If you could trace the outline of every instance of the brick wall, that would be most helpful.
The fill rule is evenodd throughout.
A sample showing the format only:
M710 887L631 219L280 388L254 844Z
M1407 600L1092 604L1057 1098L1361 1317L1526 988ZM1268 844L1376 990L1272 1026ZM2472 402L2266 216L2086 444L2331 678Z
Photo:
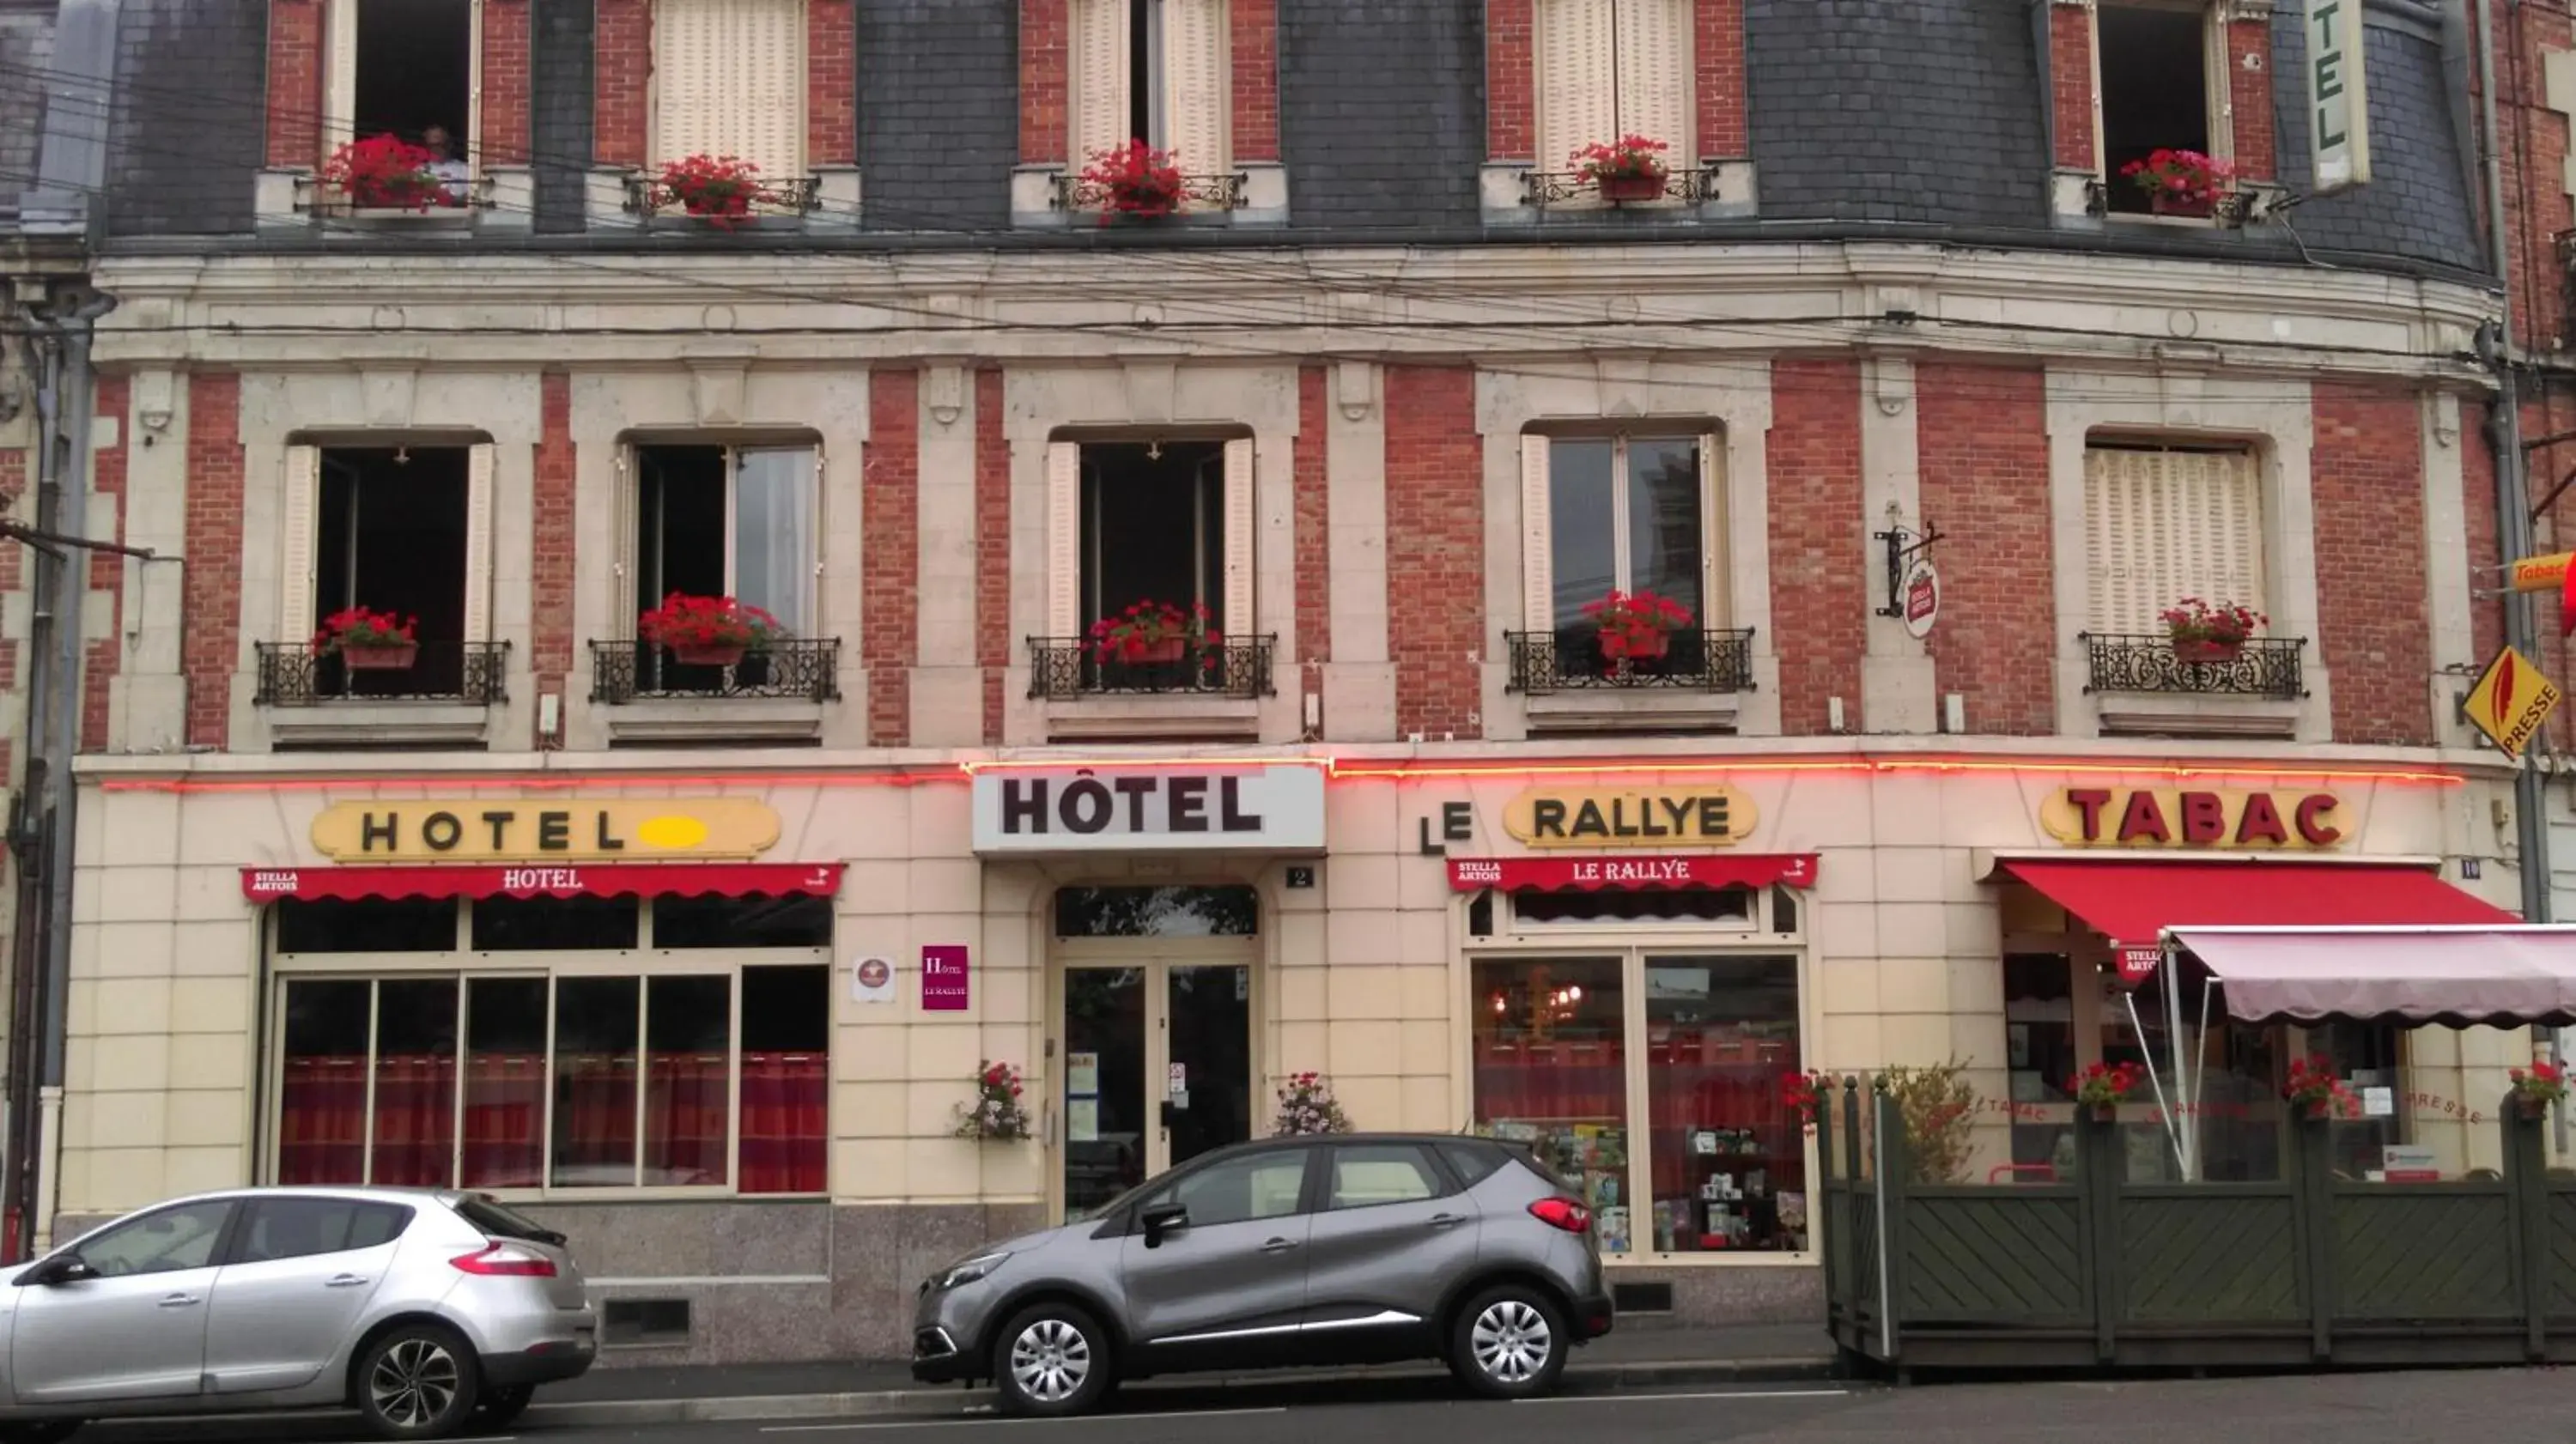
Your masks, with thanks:
M807 162L816 165L853 164L857 157L857 89L856 18L853 0L807 0Z
M651 0L594 0L594 159L601 165L642 167L646 162L649 84L651 68Z
M1230 0L1231 121L1233 160L1276 160L1279 155L1278 43L1277 0Z
M267 69L266 164L272 168L313 168L320 163L320 120L324 104L323 57L324 0L270 0Z
M1486 0L1487 103L1487 154L1499 160L1533 160L1535 141L1534 0Z
M2086 8L2053 0L2050 7L2050 81L2055 165L2069 169L2092 170L2097 164L2093 131L2094 107L2092 61L2093 39L2091 12Z
M2228 25L2228 72L2234 118L2234 163L2240 175L2250 179L2273 179L2277 166L2274 114L2275 84L2296 85L2304 96L2306 80L2301 76L2276 77L2272 66L2270 21L2269 17L2235 20Z
M126 559L111 551L86 552L86 581L93 595L86 605L104 612L105 636L87 643L82 682L81 750L102 751L109 743L109 686L121 666L122 581ZM130 420L129 379L121 374L98 378L93 415L116 423L116 445L93 448L92 492L112 499L113 523L108 539L122 541L125 534ZM98 629L99 621L84 614L84 629Z
M1020 24L1019 157L1022 163L1035 164L1066 161L1069 138L1069 0L1021 0Z
M977 611L978 659L984 670L984 741L996 745L1002 740L1004 701L1003 673L1010 660L1011 522L1011 471L1009 442L1004 430L1004 374L998 369L979 370L975 375L976 452L975 497L977 548Z
M875 370L869 376L870 423L862 482L863 638L862 662L869 670L869 743L878 746L904 746L909 742L909 670L915 660L917 623L919 443L919 373L907 370Z
M2570 141L2568 116L2548 106L2544 67L2547 54L2576 48L2576 23L2564 9L2491 0L2482 10L2497 24L2499 122L2509 131L2498 151L2503 170L2516 333L2522 343L2539 349L2563 346L2568 332L2562 269L2556 259L2554 237L2576 226L2566 181ZM2485 210L2483 184L2474 187L2477 211Z
M2054 613L2048 447L2043 372L1969 361L1926 360L1916 368L1921 513L1948 537L1933 552L1943 580L1942 619L1930 638L1939 692L1962 694L1969 733L2040 736L2056 732L2053 674L2057 621Z
M1499 643L1487 635L1484 601L1484 537L1482 443L1477 430L1473 369L1400 366L1387 369L1385 387L1385 473L1391 657L1396 669L1398 735L1470 739L1482 735L1479 658Z
M1703 158L1732 158L1747 155L1746 86L1742 0L1694 0L1694 53L1699 155Z
M182 664L188 685L187 743L221 749L228 739L231 678L237 662L243 539L244 456L239 439L240 380L238 375L199 372L190 377Z
M530 152L531 36L530 7L534 0L484 0L480 68L482 92L478 143L485 164L522 165Z
M1307 365L1299 374L1299 430L1295 445L1293 475L1294 507L1295 622L1304 693L1314 697L1322 692L1322 663L1331 658L1328 436L1329 420L1326 368Z
M2434 739L2425 686L2430 666L2424 575L2423 478L2419 403L2410 393L2359 384L2319 382L2314 391L2312 477L2320 628L2317 655L2333 672L2333 738L2338 743L2429 745Z
M576 548L576 446L570 428L570 375L551 371L541 377L541 436L534 453L531 660L539 692L561 691L572 666L576 647L574 612L578 559Z
M1773 364L1772 428L1767 439L1772 620L1768 641L1780 654L1782 730L1791 736L1827 733L1830 697L1842 697L1847 728L1860 729L1860 659L1867 649L1866 620L1875 574L1854 570L1854 559L1870 555L1862 495L1860 443L1860 366L1856 359L1781 360Z

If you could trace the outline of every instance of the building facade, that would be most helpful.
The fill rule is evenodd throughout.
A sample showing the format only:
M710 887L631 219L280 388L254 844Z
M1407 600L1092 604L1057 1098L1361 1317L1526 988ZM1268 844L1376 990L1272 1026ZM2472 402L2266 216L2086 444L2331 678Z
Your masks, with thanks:
M1537 1142L1595 1201L1624 1307L1692 1319L1814 1316L1816 1167L1784 1078L1960 1065L1960 1176L2001 1186L2063 1167L2076 1071L2171 1055L2166 968L2140 957L2174 897L2322 896L2353 921L2469 922L2518 905L2512 772L2460 717L2459 698L2500 639L2498 494L2478 333L2512 309L2544 436L2557 311L2546 248L2491 276L2476 159L2477 27L2431 6L2204 3L1794 3L1790 0L973 0L283 0L230 10L126 0L103 259L96 532L169 558L95 564L63 1088L48 1109L42 1237L200 1186L359 1180L486 1187L569 1231L608 1298L614 1360L901 1355L913 1283L976 1242L1089 1211L1155 1171L1270 1127L1279 1088L1320 1072L1360 1127L1492 1131ZM2214 1025L2192 1098L2129 1103L2141 1170L2186 1116L2211 1176L2271 1177L2289 1059L2324 1052L2369 1104L2337 1144L2349 1169L2493 1166L2485 1117L2530 1034ZM2520 238L2564 207L2564 121L2543 102L2568 41L2519 7L2496 37L2521 149L2504 223ZM438 129L461 142L426 210L359 205L344 146ZM2361 74L2369 181L2319 196L2311 74ZM646 618L675 593L756 603L776 627L738 658L667 646ZM2171 147L2215 154L2237 173L2212 215L2158 214L2123 169ZM1131 137L1176 156L1178 212L1139 220L1088 163ZM749 158L760 186L742 216L691 214L665 168L694 156ZM1574 153L1634 133L1665 145L1661 191L1609 203ZM2239 648L2179 649L2162 613L2197 597L2262 614ZM959 1136L993 1064L1018 1071L1029 1139ZM391 658L320 644L357 607L409 623ZM1174 644L1121 625L1142 602L1206 621ZM1681 609L1627 629L1602 604L1643 591Z

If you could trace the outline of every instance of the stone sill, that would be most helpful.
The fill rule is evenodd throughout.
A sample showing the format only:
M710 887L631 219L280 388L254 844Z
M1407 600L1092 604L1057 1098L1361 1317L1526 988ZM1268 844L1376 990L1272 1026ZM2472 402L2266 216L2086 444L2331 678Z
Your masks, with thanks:
M489 747L489 708L479 704L430 702L328 702L309 707L261 709L272 749L381 748L395 746L456 749Z
M1261 733L1258 699L1167 694L1054 700L1043 703L1045 734L1049 741L1193 740L1256 741Z
M1714 220L1749 219L1759 214L1756 163L1747 157L1705 160L1700 165L1710 176L1708 199L1695 204L1682 202L1626 205L1563 203L1541 206L1528 199L1526 178L1540 167L1526 161L1489 161L1480 168L1479 185L1481 219L1489 225L1539 226L1553 216L1561 223L1649 226Z
M2296 737L2303 707L2298 700L2235 696L2112 693L2095 699L2097 725L2102 736L2146 736L2286 739Z
M611 746L741 743L813 745L822 737L826 704L803 699L709 697L702 699L653 698L600 707Z
M1559 733L1672 732L1733 733L1738 725L1742 694L1659 689L1627 691L1600 689L1528 696L1525 700L1526 729L1533 734Z
M1289 221L1288 180L1284 163L1277 161L1238 161L1228 169L1243 176L1242 204L1230 210L1187 211L1144 225L1127 226L1129 232L1150 233L1153 229L1254 228L1285 226ZM1101 216L1096 212L1069 212L1055 206L1055 181L1069 170L1062 164L1021 165L1013 170L1010 186L1011 225L1016 229L1062 230L1077 226L1100 227Z

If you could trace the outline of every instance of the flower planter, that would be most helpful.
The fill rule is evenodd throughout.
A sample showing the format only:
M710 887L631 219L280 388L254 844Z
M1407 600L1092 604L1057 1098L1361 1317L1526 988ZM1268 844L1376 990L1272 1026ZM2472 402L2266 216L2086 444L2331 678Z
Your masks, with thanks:
M1187 650L1189 638L1175 636L1153 641L1134 642L1122 645L1118 654L1118 661L1132 665L1167 664L1179 662Z
M1177 213L1181 205L1181 198L1177 191L1147 190L1113 191L1110 197L1110 209L1120 216L1137 219L1161 219Z
M2181 663L2195 665L2218 665L2232 663L2241 656L2245 644L2242 639L2229 641L2204 638L2190 639L2175 638L2171 643L2176 660Z
M1595 177L1602 199L1615 203L1629 203L1661 200L1666 192L1667 172L1607 174Z
M2117 1123L2117 1104L2102 1103L2090 1105L2090 1115L2095 1122L2108 1125Z
M415 643L404 643L377 645L351 644L344 643L339 650L344 666L351 671L387 671L409 669L416 660L419 646Z
M2158 192L2150 194L2151 212L2156 215L2189 218L2209 218L2215 214L2219 197L2213 193L2191 194L2174 194Z
M2512 1101L2517 1116L2526 1120L2538 1120L2546 1117L2552 1101L2544 1096L2517 1092Z
M1607 633L1601 639L1601 652L1608 661L1657 661L1668 657L1671 643L1670 633L1661 630L1640 629L1615 642Z
M741 644L702 644L698 645L673 645L670 649L675 660L684 665L726 667L736 665L742 661L748 649Z

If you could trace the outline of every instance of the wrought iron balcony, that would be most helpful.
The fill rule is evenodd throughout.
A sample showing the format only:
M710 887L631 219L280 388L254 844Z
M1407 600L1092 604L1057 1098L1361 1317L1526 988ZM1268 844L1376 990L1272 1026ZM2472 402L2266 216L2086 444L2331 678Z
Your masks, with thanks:
M494 705L504 702L509 642L423 642L419 643L410 665L384 668L352 667L339 652L318 652L310 642L257 644L257 704L277 707L404 702Z
M2305 638L2250 638L2231 656L2206 660L2186 660L2178 655L2170 638L2162 634L2085 634L2079 636L2089 655L2088 693L2147 693L2224 695L2296 700L2306 696L2301 665Z
M1725 693L1752 692L1751 655L1753 629L1681 630L1667 633L1668 651L1658 658L1612 659L1603 655L1596 630L1585 625L1556 632L1506 632L1511 664L1509 691L1535 695L1569 690L1607 688L1657 688Z
M2183 219L2210 219L2230 228L2242 228L2255 221L2259 195L2252 189L2230 189L2220 195L2213 210L2206 217L2176 217ZM2086 182L2086 206L2088 214L2095 217L2105 217L2115 214L2145 218L2156 213L2150 210L2115 209L2112 204L2113 183L2095 177Z
M495 176L488 172L444 183L440 195L424 207L361 207L348 194L310 174L300 174L293 178L293 208L297 213L329 219L399 223L413 219L430 224L468 224L475 213L492 209L496 205Z
M1601 182L1582 172L1529 172L1524 175L1524 197L1529 204L1542 208L1603 201L1613 205L1657 204L1668 200L1696 203L1717 199L1718 176L1714 167L1668 169L1661 191L1647 197L1606 197Z
M641 641L592 641L593 701L609 706L643 700L760 698L801 699L818 703L838 700L839 639L778 639L728 665L682 663L669 651Z
M1240 172L1215 174L1185 174L1180 177L1179 208L1171 215L1241 209L1249 176ZM1053 200L1058 211L1100 212L1110 210L1111 188L1076 174L1059 174L1053 179Z
M1039 699L1066 699L1090 696L1176 694L1244 699L1275 694L1272 672L1276 635L1263 635L1185 654L1181 659L1167 662L1135 662L1099 659L1091 642L1081 637L1028 637L1032 674L1029 696Z
M761 179L751 197L747 214L737 219L740 223L771 217L799 217L815 213L821 205L819 176ZM685 205L667 193L655 177L639 173L625 177L623 211L648 219L664 216L686 219L692 218Z

